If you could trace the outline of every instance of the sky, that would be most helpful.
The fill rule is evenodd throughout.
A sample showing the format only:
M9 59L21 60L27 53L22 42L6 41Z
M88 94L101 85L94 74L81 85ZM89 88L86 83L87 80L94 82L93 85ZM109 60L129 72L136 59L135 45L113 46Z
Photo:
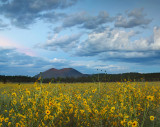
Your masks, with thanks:
M66 68L73 68L85 74L93 74L103 72L110 74L124 73L128 72L149 73L160 72L160 8L159 9L160 1L158 0L44 0L0 0L0 75L18 75L33 76L39 73L47 70L51 68L55 68L59 69Z

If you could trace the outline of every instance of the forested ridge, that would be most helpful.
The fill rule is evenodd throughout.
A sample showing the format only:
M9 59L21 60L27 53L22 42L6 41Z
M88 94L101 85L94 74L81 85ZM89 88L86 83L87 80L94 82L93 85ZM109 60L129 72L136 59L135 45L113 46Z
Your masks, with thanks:
M86 73L83 77L79 77L77 78L71 77L61 78L61 77L49 79L43 79L43 76L42 78L44 83L47 83L51 81L52 79L52 82L63 82L67 83L78 82L115 82L132 81L160 81L160 73L147 73L143 74L139 73L131 73L115 74L106 74L102 73L100 74L86 75ZM0 75L0 82L6 83L7 82L15 82L19 83L26 82L34 82L38 79L37 78L28 76L10 76Z

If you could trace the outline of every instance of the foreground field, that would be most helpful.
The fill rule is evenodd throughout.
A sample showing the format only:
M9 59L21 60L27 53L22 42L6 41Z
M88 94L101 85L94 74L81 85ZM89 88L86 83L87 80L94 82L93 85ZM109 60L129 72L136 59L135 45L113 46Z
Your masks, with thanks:
M52 84L54 83L45 84L39 83L40 81L33 84L4 84L0 83L0 126L9 127L13 126L14 127L44 127L65 126L69 127L74 126L86 126L94 127L92 126L102 127L106 126L107 127L119 127L123 126L130 127L160 127L160 82L155 82L149 83L145 82L141 83L135 82L111 83L96 83L74 84Z

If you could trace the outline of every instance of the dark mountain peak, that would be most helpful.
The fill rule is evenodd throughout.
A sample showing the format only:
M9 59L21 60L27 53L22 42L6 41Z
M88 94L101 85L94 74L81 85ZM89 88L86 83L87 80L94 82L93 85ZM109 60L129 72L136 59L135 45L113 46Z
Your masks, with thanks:
M46 71L59 71L57 69L53 68L49 69Z
M68 71L72 72L76 71L76 72L80 73L80 72L72 68L65 68L58 70L61 72L70 72Z
M64 69L59 69L62 70L75 70L72 68L62 68Z
M55 77L53 78L62 77L60 78L72 77L77 78L78 77L82 77L85 75L76 70L72 68L68 68L58 69L60 70L53 68L50 69L41 73L41 75L44 79L45 78L51 78ZM36 77L39 77L40 75L40 74L38 75L34 76Z

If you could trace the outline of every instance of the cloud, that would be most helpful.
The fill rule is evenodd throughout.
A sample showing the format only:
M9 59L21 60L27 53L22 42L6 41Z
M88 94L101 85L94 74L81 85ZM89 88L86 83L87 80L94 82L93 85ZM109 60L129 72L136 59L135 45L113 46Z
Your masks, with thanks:
M120 51L122 52L116 51L114 52L105 52L98 55L99 59L103 61L107 61L118 62L118 61L128 63L132 63L132 64L134 63L144 65L159 65L160 63L160 52L158 51L149 51L143 52L141 51L137 52L139 51L130 52Z
M27 54L17 52L16 49L14 49L0 48L0 75L26 75L33 76L39 73L47 70L51 68L56 68L58 69L71 67L76 69L81 72L86 73L93 73L94 70L96 74L97 73L99 73L95 71L98 69L107 70L107 73L120 72L124 71L128 68L120 65L111 64L107 64L101 61L95 60L97 61L91 60L77 60L73 60L58 58L49 59L40 57L36 57L25 55ZM83 71L84 70L86 71Z
M89 34L88 37L88 39L81 43L78 48L77 51L78 55L84 55L93 56L98 54L102 52L118 50L127 50L132 49L132 45L130 44L129 43L129 39L136 33L132 32L134 31L126 32L122 30L121 31L116 29L113 29L107 28L102 32L98 33L94 32Z
M0 68L1 71L5 71L6 69L6 72L12 68L23 67L28 67L32 65L34 60L35 59L30 59L33 57L27 56L27 55L16 52L16 49L8 49L0 48L0 58L1 68L0 66L1 70ZM15 70L16 72L16 69Z
M0 19L0 30L2 30L8 27L8 24L3 23L2 19Z
M69 15L64 18L62 25L57 27L54 29L56 33L57 32L61 32L59 31L65 28L68 28L76 26L86 29L95 29L101 26L106 23L114 21L113 20L113 18L109 16L109 14L105 11L98 12L100 13L96 16L92 16L88 14L89 13L82 11L84 12L80 12Z
M2 0L0 4L0 14L4 15L6 18L10 19L12 24L21 28L26 28L31 24L35 23L38 18L41 18L46 16L46 18L49 18L50 12L56 11L54 10L57 9L63 9L73 5L78 1L76 0L45 0L45 2L42 0L6 0ZM53 18L52 14L51 17L52 18ZM48 12L49 14L47 14Z
M81 42L76 50L76 53L74 53L78 56L96 56L100 59L105 60L111 60L109 61L115 60L128 62L132 61L131 62L143 63L143 60L147 62L143 64L147 64L150 60L154 61L155 64L157 60L158 61L159 61L160 53L159 54L160 46L160 29L159 27L155 27L153 37L149 38L141 38L133 40L132 37L136 36L137 33L132 31L127 32L123 30L115 29L111 29L107 28L102 32L94 32L89 34L88 39L87 39L83 42Z
M131 28L138 26L145 27L153 20L145 18L146 14L143 13L143 9L141 8L139 9L135 9L130 12L127 12L127 16L125 17L122 15L121 14L116 17L115 26L116 27Z
M83 60L79 61L72 61L71 60L70 65L74 67L78 67L85 68L86 71L87 69L90 70L97 72L95 73L100 73L96 71L98 70L97 69L105 71L107 71L107 73L112 73L117 72L115 73L120 72L124 72L129 69L128 68L128 67L122 65L108 64L105 62L98 60L94 61L92 60L88 60L86 61Z
M64 13L57 13L52 11L47 13L41 14L42 15L38 18L44 20L46 22L50 23L54 23L58 21L63 18L65 18L67 15Z
M27 55L32 56L36 56L36 54L32 49L25 47L24 46L13 41L5 37L1 36L0 37L0 48L9 49L15 49L17 52L26 54Z
M61 59L55 58L51 60L50 61L50 62L55 63L63 63L67 61L65 59Z
M160 27L154 27L154 41L153 39L154 43L152 43L152 47L156 50L159 50L160 48Z
M6 65L9 67L23 66L24 67L29 65L33 63L34 63L34 58L34 57L29 56L25 54L17 52L16 49L10 49L4 48L0 48L1 55L1 59L0 61L2 61L8 64ZM31 62L32 60L33 62Z
M62 36L58 36L58 34L55 34L52 38L48 38L47 42L46 43L39 46L41 48L48 49L46 50L58 51L56 50L61 49L65 51L65 52L69 52L70 51L77 46L78 43L81 36L81 34L75 34Z
M88 20L86 21L82 27L85 28L90 29L94 29L103 24L107 23L108 22L112 22L113 21L113 17L112 19L106 11L102 11L100 12L99 12L98 16L92 17Z
M40 57L30 56L23 53L17 52L17 50L13 48L0 48L0 75L28 75L33 76L39 73L40 72L45 71L50 68L63 68L64 66L66 67L68 66L68 62L64 59L60 59L56 58L49 60L51 59L48 59Z

